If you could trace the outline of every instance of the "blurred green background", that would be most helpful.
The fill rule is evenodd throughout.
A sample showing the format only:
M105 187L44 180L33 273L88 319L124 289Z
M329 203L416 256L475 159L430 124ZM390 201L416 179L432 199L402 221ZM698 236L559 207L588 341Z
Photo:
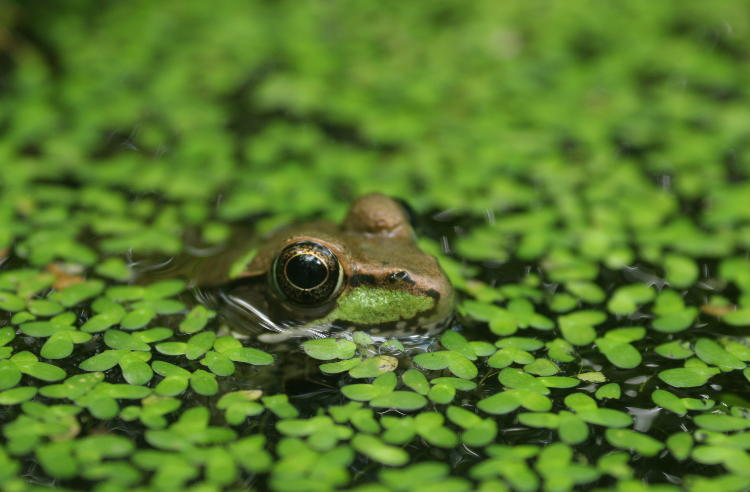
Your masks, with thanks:
M0 150L6 193L32 180L67 178L140 192L157 192L170 199L204 201L223 192L222 216L234 218L259 209L296 213L339 206L366 190L378 190L408 198L418 208L503 209L554 201L571 190L593 190L591 200L627 200L634 194L658 194L660 175L671 176L672 193L687 201L723 194L730 178L748 173L747 63L748 21L747 2L596 1L457 2L217 1L207 2L10 2L3 6L1 115L3 134Z

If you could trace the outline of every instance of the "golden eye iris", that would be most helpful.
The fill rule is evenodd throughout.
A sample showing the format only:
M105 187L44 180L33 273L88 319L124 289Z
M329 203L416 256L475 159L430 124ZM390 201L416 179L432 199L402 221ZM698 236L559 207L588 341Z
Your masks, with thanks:
M337 293L342 283L343 273L337 258L326 246L310 241L301 241L289 245L281 251L274 261L272 272L274 282L279 293L287 299L298 304L312 306L328 301Z

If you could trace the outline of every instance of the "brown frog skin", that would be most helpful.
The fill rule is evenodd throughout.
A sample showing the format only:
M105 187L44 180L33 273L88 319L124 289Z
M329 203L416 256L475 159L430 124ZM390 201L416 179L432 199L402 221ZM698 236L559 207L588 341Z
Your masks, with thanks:
M257 253L238 276L223 286L221 296L226 304L233 305L236 316L242 312L258 321L251 331L296 332L302 335L319 335L336 328L361 330L373 335L403 337L431 333L443 328L453 311L454 291L445 274L434 257L423 252L416 244L414 232L404 210L396 201L382 194L375 193L361 197L353 203L344 221L340 225L325 220L287 226L270 235L257 249Z

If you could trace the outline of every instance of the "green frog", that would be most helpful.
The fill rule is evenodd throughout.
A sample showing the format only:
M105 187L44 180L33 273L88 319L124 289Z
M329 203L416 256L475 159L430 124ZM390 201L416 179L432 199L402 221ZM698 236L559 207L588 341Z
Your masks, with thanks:
M257 247L255 255L232 280L222 275L227 269L208 262L190 275L197 287L212 285L218 286L210 296L204 289L204 300L224 314L232 326L258 333L262 341L275 342L294 336L319 336L336 329L362 330L373 336L406 338L431 334L441 329L453 312L454 291L447 277L435 258L419 249L406 212L399 203L384 194L375 193L361 197L352 204L341 225L323 220L287 226L273 233Z

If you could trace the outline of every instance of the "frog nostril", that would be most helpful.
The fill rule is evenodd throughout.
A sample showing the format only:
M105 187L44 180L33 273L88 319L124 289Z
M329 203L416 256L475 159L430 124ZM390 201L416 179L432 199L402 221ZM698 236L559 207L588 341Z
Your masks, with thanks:
M393 282L405 282L410 284L414 284L414 282L407 271L402 270L400 271L394 272L389 275L389 280Z

